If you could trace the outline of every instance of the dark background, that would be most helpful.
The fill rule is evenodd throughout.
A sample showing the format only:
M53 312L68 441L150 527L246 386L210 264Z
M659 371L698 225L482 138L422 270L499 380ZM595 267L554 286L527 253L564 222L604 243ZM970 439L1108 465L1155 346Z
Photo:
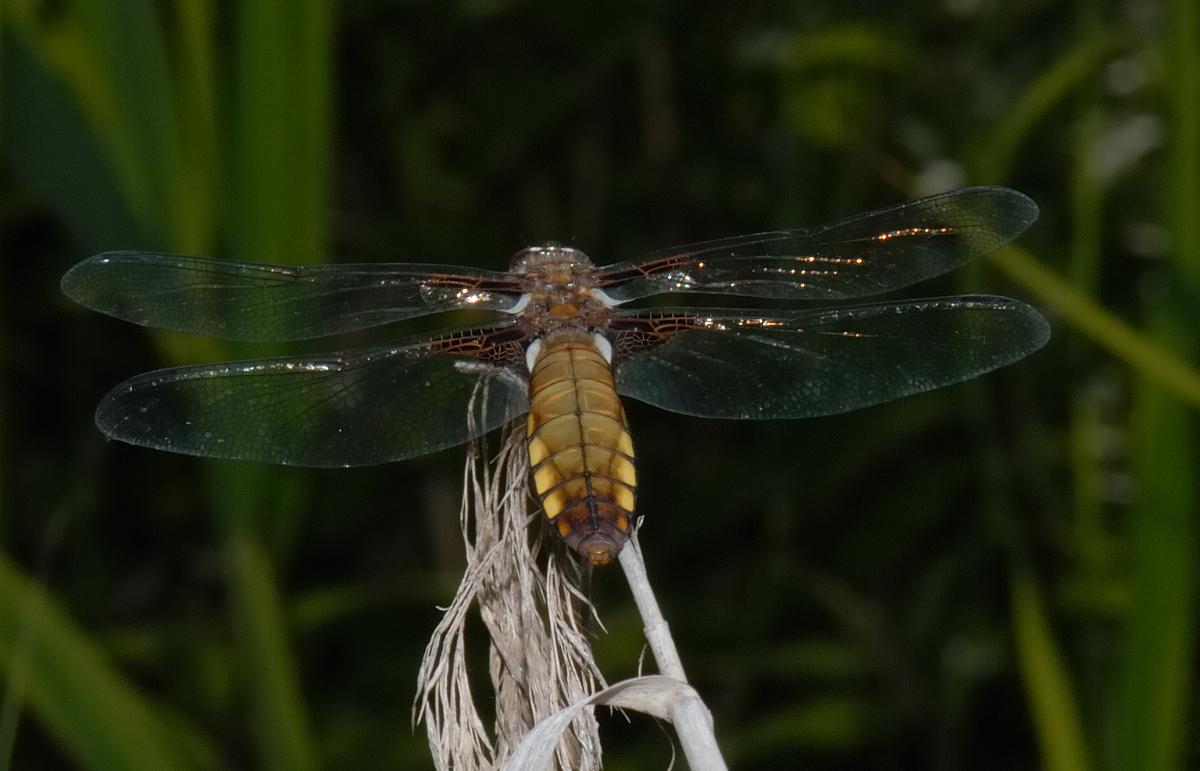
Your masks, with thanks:
M1193 0L578 4L505 0L320 3L9 0L0 9L0 672L0 758L17 768L421 768L430 765L423 730L408 727L419 655L462 569L456 522L463 450L378 468L319 472L216 463L106 443L90 420L96 401L120 379L165 363L211 361L249 353L222 343L147 331L76 308L57 291L60 274L87 254L141 247L269 261L428 261L501 268L518 248L551 239L574 244L604 264L674 243L816 223L968 183L1007 183L1038 200L1043 216L1015 248L907 294L1006 293L1042 307L1055 329L1044 351L982 380L836 418L768 423L701 421L628 404L639 452L648 565L692 680L715 714L718 740L737 769L939 768L1164 769L1199 765L1194 694L1197 528L1197 328L1200 318L1200 14ZM593 640L610 681L634 674L644 642L619 570L595 573L590 589L610 632ZM668 765L674 735L645 718L603 718L607 768L658 769ZM408 323L408 333L459 319Z

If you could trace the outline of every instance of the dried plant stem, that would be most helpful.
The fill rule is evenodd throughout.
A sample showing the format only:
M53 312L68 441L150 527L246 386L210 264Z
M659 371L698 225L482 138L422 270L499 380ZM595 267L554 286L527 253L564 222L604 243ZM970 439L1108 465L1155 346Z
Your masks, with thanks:
M644 624L644 631L661 674L682 682L687 682L683 666L666 621L653 594L639 546L635 537L620 553L619 558ZM675 701L671 708L671 719L692 771L725 771L727 767L715 739L711 714L698 695Z
M431 638L420 670L414 718L425 722L435 767L444 771L471 771L499 768L535 725L575 703L583 702L606 685L592 655L586 634L578 622L580 613L594 613L589 601L575 586L578 576L574 566L549 555L543 568L529 539L530 514L526 511L528 466L523 426L508 433L499 453L491 460L484 444L471 445L464 473L464 495L460 518L466 552L467 570L451 604ZM575 713L551 745L552 758L536 767L590 771L600 768L601 754L598 725L590 708ZM490 643L489 662L495 719L493 729L489 731L472 695L467 651L466 618L474 607L487 628Z

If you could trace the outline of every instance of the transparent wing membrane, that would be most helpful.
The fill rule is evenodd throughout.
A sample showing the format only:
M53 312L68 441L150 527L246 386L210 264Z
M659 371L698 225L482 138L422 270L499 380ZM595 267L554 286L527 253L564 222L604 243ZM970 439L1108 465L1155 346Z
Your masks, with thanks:
M97 426L109 437L140 446L193 455L317 467L370 465L417 456L458 445L496 428L527 411L528 401L520 345L511 339L511 321L487 329L314 356L270 359L159 370L139 375L117 386L103 399L96 413Z
M98 407L96 422L106 435L127 443L194 455L311 466L365 465L399 460L464 443L528 411L526 345L561 328L598 334L612 343L618 392L674 412L716 418L800 418L844 412L965 380L1015 361L1044 345L1049 325L1034 309L1012 299L969 296L805 310L617 309L609 306L657 294L690 292L794 300L837 300L880 294L949 271L1014 239L1037 218L1037 206L1023 194L1000 187L976 187L945 193L813 228L736 237L663 250L634 261L596 269L575 249L534 248L520 253L514 273L418 264L279 266L143 252L113 252L94 256L69 270L61 282L67 295L90 308L143 325L239 340L298 340L346 332L453 309L476 308L513 314L489 326L336 353L158 370L132 378L111 391Z
M452 266L409 264L288 266L251 263L148 252L108 252L85 260L68 271L61 282L64 293L89 308L136 324L233 340L283 341L316 338L458 308L510 311L522 292L518 278L510 274Z
M1021 302L998 297L963 296L888 304L788 312L733 310L657 309L652 311L624 312L614 321L617 387L622 394L673 412L702 417L747 419L800 418L836 414L963 381L1018 360L1041 347L1049 337L1049 325L1037 311Z
M599 270L600 284L611 298L622 303L655 294L685 292L785 299L833 301L874 295L901 288L949 271L989 253L1020 235L1038 216L1036 203L1017 191L999 187L973 187L937 195L856 216L812 229L769 232L693 244L659 251L630 262L606 266Z

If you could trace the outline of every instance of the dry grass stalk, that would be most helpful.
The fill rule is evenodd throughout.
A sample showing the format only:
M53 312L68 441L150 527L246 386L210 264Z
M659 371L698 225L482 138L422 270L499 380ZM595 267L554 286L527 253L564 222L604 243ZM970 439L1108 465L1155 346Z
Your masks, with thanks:
M437 769L498 769L534 724L587 697L606 685L578 622L579 612L596 613L578 588L579 570L573 561L549 554L542 569L538 559L538 543L530 544L531 519L541 515L528 513L528 461L522 428L511 430L495 458L488 462L485 442L470 446L464 477L464 493L460 519L468 563L461 584L429 642L420 671L414 719L424 721ZM496 713L493 732L486 728L471 693L465 635L467 613L476 603L490 638L490 670ZM590 708L576 716L555 751L557 765L563 769L599 769L601 753L597 724Z
M511 755L505 771L546 768L554 757L563 732L579 716L599 705L642 712L672 723L692 771L727 771L727 767L715 738L711 714L696 691L686 681L685 674L666 621L662 616L650 585L636 536L620 553L620 561L642 618L648 641L662 675L639 676L610 686L538 723Z

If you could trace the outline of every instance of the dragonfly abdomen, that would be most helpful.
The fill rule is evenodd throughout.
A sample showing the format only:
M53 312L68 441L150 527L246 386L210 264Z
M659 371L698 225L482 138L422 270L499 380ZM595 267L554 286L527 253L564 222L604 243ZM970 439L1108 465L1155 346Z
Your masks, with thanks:
M632 441L624 411L616 392L611 365L588 332L567 328L543 337L531 368L528 446L534 484L547 516L566 543L595 565L609 563L627 541L636 498L636 477Z

